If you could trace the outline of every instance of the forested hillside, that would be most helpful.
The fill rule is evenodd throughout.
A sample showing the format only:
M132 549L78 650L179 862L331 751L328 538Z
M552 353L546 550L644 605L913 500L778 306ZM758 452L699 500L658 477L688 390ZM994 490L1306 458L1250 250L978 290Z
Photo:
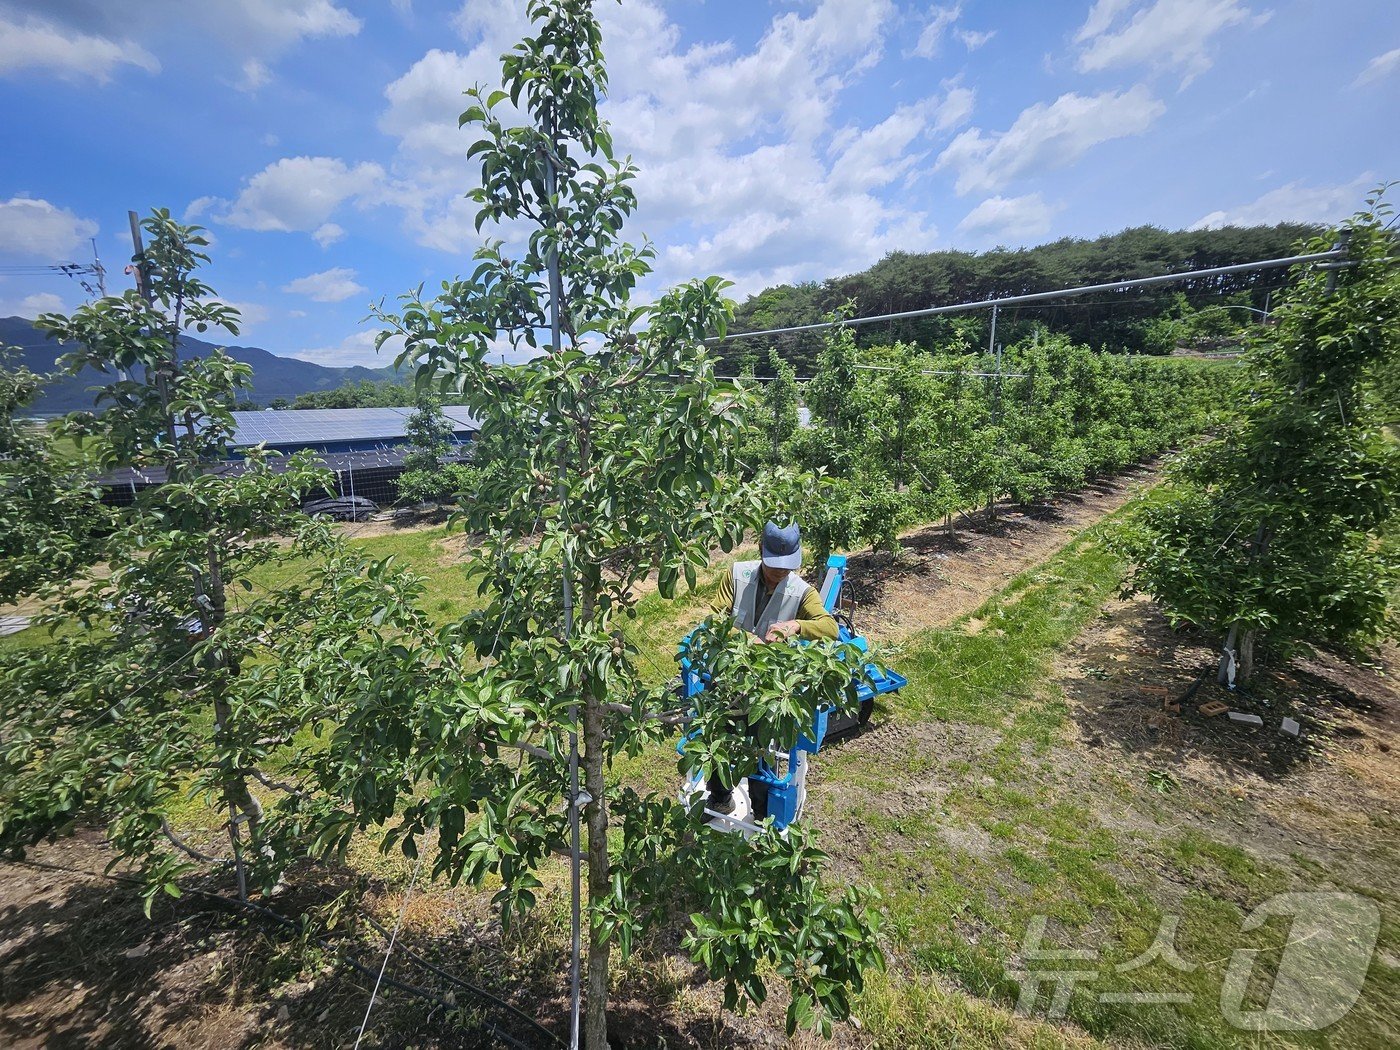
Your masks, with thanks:
M1288 256L1300 239L1317 233L1313 227L1294 225L1170 232L1146 225L1093 239L1066 238L1028 249L998 249L981 253L946 251L919 254L895 252L861 273L825 281L774 287L748 299L738 308L732 332L811 324L850 300L860 315L887 313ZM1269 270L1188 281L1176 286L1127 291L1003 311L998 320L998 341L1008 345L1028 336L1035 324L1097 349L1163 352L1160 340L1153 340L1153 323L1179 306L1178 292L1192 308L1228 302L1260 308L1287 281L1287 270ZM986 346L988 314L978 313L868 325L856 330L861 346L908 342L932 349L961 339L971 346ZM823 343L818 333L728 343L723 352L728 366L737 369L752 361L760 374L769 374L767 349L774 345L807 376Z
M251 389L243 396L263 408L275 400L287 401L312 392L328 392L352 383L368 383L376 387L392 374L392 370L367 368L360 366L325 366L297 359L281 357L259 347L227 346L225 350L233 359L253 367ZM20 350L18 363L39 374L55 373L57 358L72 348L54 341L35 329L31 320L19 317L0 318L0 346L17 346ZM92 369L85 369L75 376L60 375L44 388L29 410L40 415L56 415L93 408L92 388L103 380ZM182 354L192 357L207 357L216 345L186 334L180 344ZM338 404L310 404L297 407L344 407Z

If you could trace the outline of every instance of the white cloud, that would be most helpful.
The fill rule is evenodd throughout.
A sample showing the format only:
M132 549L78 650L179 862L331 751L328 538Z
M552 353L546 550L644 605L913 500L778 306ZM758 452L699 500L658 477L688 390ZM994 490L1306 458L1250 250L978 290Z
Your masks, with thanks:
M360 32L362 21L330 0L220 0L195 4L185 0L145 0L137 5L83 0L48 0L42 5L24 0L0 0L0 74L13 69L46 69L64 77L88 76L105 82L119 65L132 65L154 73L161 67L153 53L172 46L197 50L213 64L226 62L243 74L235 83L243 90L257 87L270 76L270 64L291 48L308 39L349 36ZM25 8L43 6L42 18L29 13Z
M223 11L210 11L210 23L226 25L248 42L269 49L280 49L309 38L355 36L364 24L348 11L329 0L234 0L209 6Z
M48 292L41 292L27 295L16 300L0 297L0 317L18 316L32 320L42 313L51 312L70 312L69 305L63 298L56 294Z
M862 191L889 184L905 174L923 155L910 149L933 124L938 108L932 99L899 108L881 123L854 135L836 158L828 175L828 183L832 189Z
M321 248L325 248L343 238L346 231L338 224L331 222L327 222L318 227L312 234L313 238Z
M633 153L642 169L636 184L640 205L635 229L662 230L669 246L657 260L658 282L720 272L738 282L733 293L741 296L771 283L808 279L867 265L895 247L929 247L936 233L920 211L884 203L877 191L911 171L906 151L916 156L926 148L923 137L943 119L956 119L968 98L960 92L940 103L924 99L861 128L834 129L833 119L839 100L879 58L898 14L891 3L827 0L802 13L777 14L751 50L741 51L728 44L681 48L679 31L658 3L604 5L598 8L614 75L604 113L616 124L619 150ZM882 174L851 145L861 140L888 160L891 170Z
M959 223L957 229L972 236L997 240L1001 243L1020 241L1041 236L1049 232L1053 215L1059 208L1046 203L1039 192L1012 198L996 196L983 200Z
M220 219L230 225L258 231L312 232L326 225L334 211L348 200L367 197L379 188L384 179L384 170L378 164L362 163L351 167L337 158L300 156L278 160L249 179L237 198Z
M996 34L996 30L981 31L965 30L957 30L955 35L968 51L974 51L979 49L991 40Z
M917 40L910 54L927 59L937 58L944 41L950 35L954 37L969 51L976 51L995 36L996 30L980 31L957 27L957 23L962 14L962 4L946 6L935 6L930 8Z
M935 234L922 211L884 202L882 189L898 179L917 177L928 135L959 125L971 115L972 91L946 82L945 93L874 117L865 127L837 128L833 119L840 99L880 57L899 14L891 0L825 0L774 15L754 46L740 49L731 42L683 46L680 31L657 0L597 5L611 77L602 114L613 123L618 155L632 154L639 166L637 214L628 226L632 240L649 231L669 244L648 287L701 273L722 273L738 281L738 295L776 280L802 280L866 266L891 249L930 247ZM400 141L393 182L382 194L404 209L406 231L419 243L465 257L481 241L473 226L477 207L462 195L479 180L479 163L464 160L472 136L456 126L467 101L461 92L474 83L499 81L499 54L514 44L525 25L523 0L493 4L467 3L456 21L466 49L429 51L388 88L380 128ZM850 147L858 139L888 162L885 171ZM493 234L510 240L516 231L497 229Z
M246 335L248 330L266 322L271 319L272 314L271 310L262 304L244 301L221 300L226 304L238 310L240 315L240 335Z
M190 202L186 207L182 217L185 222L193 222L209 212L212 207L225 203L220 198L213 196L201 196Z
M43 292L30 295L21 300L21 308L27 316L33 317L45 312L60 312L66 309L65 299L54 293Z
M391 366L395 358L402 349L402 338L396 337L387 340L381 352L376 352L375 344L378 334L377 330L355 332L346 337L338 345L287 351L284 355L309 362L333 367L362 366L375 368Z
M463 92L475 84L499 82L499 55L520 38L528 25L522 8L516 12L514 4L494 5L468 5L457 18L459 29L479 33L478 21L490 15L499 23L466 54L432 48L384 91L388 106L379 119L379 129L398 140L398 159L394 170L403 177L384 189L384 199L403 208L406 231L420 245L451 253L467 254L480 241L474 225L475 207L462 196L479 182L479 163L468 163L464 155L473 139L457 125L459 116L469 103Z
M253 93L271 81L272 77L271 71L265 63L255 58L250 58L244 62L242 69L242 75L236 86L242 91Z
M934 125L936 131L945 131L962 125L971 117L976 96L973 90L945 82L948 89L944 99L935 112Z
M1373 58L1353 82L1353 86L1360 87L1386 78L1400 71L1400 48L1396 48Z
M1026 172L1069 165L1095 145L1121 137L1143 133L1166 108L1140 84L1124 92L1108 92L1093 96L1064 94L1050 104L1038 103L1024 110L1006 132L986 132L976 126L959 134L939 156L935 170L951 169L956 175L955 189L959 195L975 191L996 191Z
M498 57L485 55L495 47L481 47L466 55L434 48L429 51L405 73L386 87L384 93L389 105L379 121L380 130L398 139L401 150L418 162L431 165L463 157L471 140L458 128L458 116L470 104L463 93L476 83L499 78Z
M913 55L931 60L937 55L945 35L961 15L961 6L936 7L930 9L927 20L922 29L913 50Z
M1096 72L1112 68L1137 65L1181 70L1186 74L1183 85L1213 65L1212 40L1220 31L1243 23L1254 27L1268 20L1269 14L1256 15L1237 0L1151 0L1137 5L1127 0L1098 0L1074 39L1083 46L1076 63L1080 72Z
M1128 8L1135 0L1096 0L1090 10L1085 22L1076 35L1075 42L1081 43L1106 33L1119 14Z
M118 66L131 65L152 73L159 72L160 64L147 50L129 40L115 40L62 28L32 15L19 22L0 15L0 75L34 71L49 71L65 79L91 78L105 84Z
M98 232L98 223L80 217L45 200L15 196L7 201L0 201L0 256L50 263L62 261L87 248L86 241Z
M366 293L368 289L357 282L357 272L349 268L333 268L296 279L283 286L282 291L289 293L303 295L317 302L341 302L354 296Z
M1361 208L1369 190L1374 189L1379 180L1375 174L1368 172L1347 183L1331 186L1310 186L1298 181L1288 183L1264 194L1251 202L1226 209L1215 210L1203 216L1190 226L1191 230L1220 228L1226 226L1272 225L1287 222L1329 224L1348 217Z

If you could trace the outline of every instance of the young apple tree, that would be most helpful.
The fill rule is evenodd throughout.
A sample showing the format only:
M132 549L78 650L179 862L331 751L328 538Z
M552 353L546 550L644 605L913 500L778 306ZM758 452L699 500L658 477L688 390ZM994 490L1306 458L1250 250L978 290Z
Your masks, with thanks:
M533 33L503 57L503 89L474 89L461 122L480 131L468 154L481 163L478 226L500 223L514 241L487 240L471 275L445 283L434 300L410 294L399 312L380 317L406 344L400 361L416 365L418 382L469 404L494 450L495 469L462 510L466 525L482 539L470 562L489 604L442 635L421 696L357 717L373 721L382 752L362 767L373 772L410 765L417 780L387 778L377 797L428 789L403 807L391 839L416 856L418 837L436 831L435 873L476 882L497 875L506 914L532 907L541 864L572 846L569 813L576 806L586 822L587 1013L586 1044L595 1050L607 1046L606 1008L612 952L629 953L647 929L691 912L685 943L712 977L725 980L728 1001L763 1000L765 967L771 966L792 988L789 1022L823 1026L847 1014L863 967L879 963L874 912L853 888L829 897L808 832L762 835L753 843L713 832L669 793L644 793L609 779L612 760L673 735L686 715L668 689L643 686L622 628L648 578L669 598L683 581L692 587L715 547L729 551L747 529L778 509L783 480L777 471L742 483L733 456L746 431L741 392L717 379L704 339L724 330L731 308L719 278L691 281L640 307L629 300L653 253L621 240L621 225L634 208L633 165L617 159L597 105L606 85L599 26L587 0L530 3ZM706 732L693 761L732 776L754 769L757 739L790 746L818 703L851 706L853 655L834 647L747 646L730 633L706 650L724 679L747 685L742 717L732 717L729 692L700 696L694 716ZM506 347L518 356L542 349L527 365L498 364Z
M1163 603L1172 619L1196 623L1224 636L1219 680L1225 684L1233 666L1239 680L1249 680L1259 640L1283 650L1301 641L1366 642L1385 632L1400 570L1393 547L1377 541L1395 523L1400 486L1400 451L1383 430L1384 412L1367 394L1367 382L1400 356L1400 272L1391 260L1397 245L1387 220L1392 209L1378 196L1350 222L1348 263L1339 269L1302 268L1272 315L1273 325L1254 330L1247 360L1253 387L1235 426L1183 457L1163 498L1150 501L1123 534L1123 547L1138 565L1131 583ZM1317 238L1305 251L1325 252L1333 241Z
M94 538L107 528L108 511L101 505L96 487L85 477L81 467L57 453L51 434L41 425L23 418L25 411L42 388L46 379L21 365L12 367L8 349L0 345L0 604L7 604L28 594L48 579L67 576L90 563Z
M237 312L216 300L197 274L205 239L159 209L142 223L150 242L134 260L144 289L101 299L68 316L45 314L36 325L74 348L61 361L73 373L88 366L103 376L93 411L72 414L64 425L102 469L137 467L165 478L96 531L82 514L49 526L28 551L7 551L7 575L30 582L54 640L0 655L0 848L14 852L87 819L102 822L117 853L136 862L147 883L147 907L161 893L179 895L178 878L197 865L228 862L240 887L273 885L290 860L325 849L324 827L333 822L338 796L312 796L290 780L342 754L308 742L304 730L345 719L337 704L360 701L354 690L329 690L323 677L301 674L307 651L332 652L352 678L384 665L362 634L390 614L398 637L414 627L410 584L342 550L326 527L298 514L303 494L326 485L327 473L299 456L279 466L254 449L237 471L228 460L232 405L250 370L218 350L203 358L179 353L186 329L237 331ZM227 845L191 842L178 826L192 799L199 799L223 824ZM65 554L80 540L82 558Z

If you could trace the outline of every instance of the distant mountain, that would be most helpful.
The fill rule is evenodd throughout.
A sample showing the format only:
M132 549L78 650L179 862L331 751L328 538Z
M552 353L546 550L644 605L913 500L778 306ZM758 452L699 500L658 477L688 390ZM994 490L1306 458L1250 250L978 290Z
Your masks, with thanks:
M235 359L253 367L252 390L247 398L263 406L278 397L290 399L302 393L332 389L347 383L364 380L381 381L393 376L393 368L373 369L359 366L333 367L278 356L258 347L224 346L224 350ZM0 346L16 346L20 348L19 362L38 373L54 372L56 359L68 349L33 328L31 321L20 317L0 318ZM45 388L44 394L31 408L36 414L55 415L93 407L93 395L87 388L100 384L103 378L90 368L75 376L59 378ZM205 356L218 345L186 336L180 341L181 356Z

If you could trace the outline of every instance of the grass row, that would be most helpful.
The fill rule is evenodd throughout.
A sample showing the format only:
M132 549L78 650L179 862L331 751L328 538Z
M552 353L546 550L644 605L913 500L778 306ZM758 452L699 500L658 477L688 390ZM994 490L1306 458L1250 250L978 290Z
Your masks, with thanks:
M1051 680L1053 658L1082 630L1119 586L1125 568L1101 541L1112 519L1086 531L1049 561L1014 578L1003 591L951 626L922 633L904 643L897 665L911 680L882 717L900 731L885 748L835 747L821 754L816 819L828 826L827 848L883 894L897 966L861 1000L860 1015L875 1047L1075 1044L1083 1036L1187 1047L1237 1046L1247 1035L1226 1023L1220 1005L1223 976L1234 949L1257 949L1256 973L1272 974L1288 932L1277 921L1245 933L1240 924L1254 906L1281 890L1315 888L1330 872L1301 872L1197 831L1174 832L1190 803L1156 794L1143 772L1102 763L1084 777L1085 751L1073 746L1067 701ZM1400 983L1396 971L1377 962L1362 1001L1342 1022L1323 1033L1249 1034L1250 1043L1385 1046ZM1026 969L1079 972L1065 1014L1081 1031L1019 1026L1012 1013ZM1093 959L1035 961L1021 957L1030 927L1045 922L1044 950L1091 951ZM1174 922L1178 962L1134 963ZM1258 1010L1272 989L1256 980L1245 1006ZM1182 996L1180 1003L1121 1001L1139 994ZM1053 982L1041 990L1036 1012L1047 1013ZM1129 830L1128 813L1152 831ZM950 988L975 996L971 1005Z

